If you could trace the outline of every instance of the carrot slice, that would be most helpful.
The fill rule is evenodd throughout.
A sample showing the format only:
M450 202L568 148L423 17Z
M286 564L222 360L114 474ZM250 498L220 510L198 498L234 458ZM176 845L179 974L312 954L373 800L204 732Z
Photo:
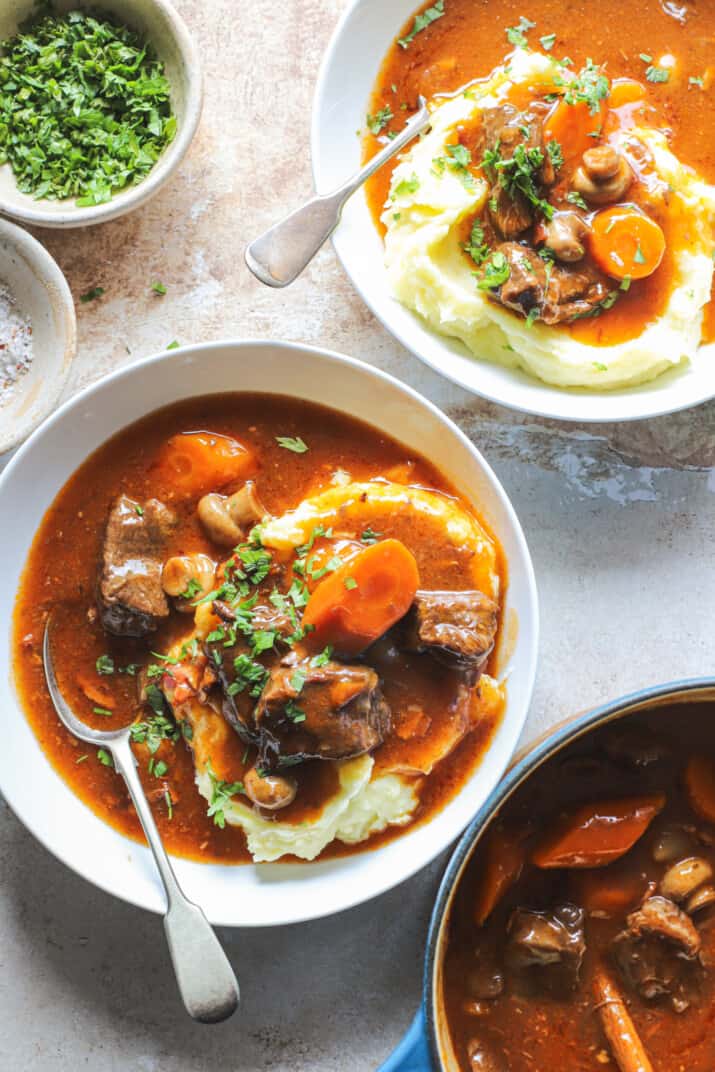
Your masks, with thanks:
M309 635L310 644L319 646L332 645L342 653L356 656L376 640L409 610L419 585L419 572L414 556L400 540L388 539L367 547L323 579L311 595L304 612L303 625L313 628Z
M526 858L525 840L528 832L520 829L496 826L487 836L483 850L479 857L480 865L480 874L473 911L475 922L481 927L506 893L519 880Z
M617 865L605 871L584 870L575 872L570 881L570 889L575 903L580 904L588 914L609 918L620 917L637 905L643 897L647 884L646 878L641 874L634 872L627 861L628 871Z
M691 806L700 818L708 822L715 823L715 763L709 758L702 756L692 756L688 763L685 772L685 782L686 792Z
M594 135L601 132L607 113L606 101L600 101L600 109L598 113L592 114L587 103L580 101L570 105L563 99L555 104L545 120L543 130L544 142L557 141L561 147L566 164L578 162L585 151L595 145Z
M666 245L663 231L656 222L633 206L617 206L597 213L593 220L590 235L590 250L593 258L606 274L616 279L640 279L652 274L661 263Z
M551 830L547 832L532 854L532 862L542 869L565 868L592 868L605 866L625 855L646 830L653 819L664 807L666 798L662 793L649 796L606 800L582 806L559 819Z
M154 476L161 488L182 496L198 495L211 490L218 490L246 476L253 463L253 454L234 438L206 431L180 433L169 438L160 451Z

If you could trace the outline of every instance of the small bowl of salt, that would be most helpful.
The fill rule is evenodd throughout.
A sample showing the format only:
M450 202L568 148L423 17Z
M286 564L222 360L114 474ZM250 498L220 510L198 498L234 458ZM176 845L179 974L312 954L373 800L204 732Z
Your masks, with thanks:
M62 392L76 348L76 325L73 299L63 273L43 246L19 227L0 218L0 455L19 445L56 406Z

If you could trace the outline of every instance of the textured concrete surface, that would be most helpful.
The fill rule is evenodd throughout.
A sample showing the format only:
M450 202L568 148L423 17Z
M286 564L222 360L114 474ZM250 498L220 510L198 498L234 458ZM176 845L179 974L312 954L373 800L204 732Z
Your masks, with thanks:
M639 425L582 428L526 419L475 399L437 379L384 333L352 291L330 248L323 251L305 277L287 292L274 293L255 283L242 266L243 244L309 190L308 129L312 89L321 54L342 6L341 0L295 0L282 6L263 0L239 7L230 0L176 0L202 47L206 68L207 104L199 135L178 177L147 207L132 217L82 233L40 233L67 274L75 296L98 284L107 290L101 301L79 306L80 351L70 390L177 339L184 342L243 335L299 339L352 353L392 371L432 398L462 425L495 466L523 522L535 562L542 600L542 655L534 705L525 739L580 708L640 686L715 671L715 405ZM278 930L223 934L243 984L243 1009L231 1024L209 1028L191 1025L179 1010L159 922L92 889L49 856L0 803L0 1072L202 1072L219 1068L249 1072L360 1072L378 1067L405 1029L418 1000L422 942L443 859L406 885L369 905L326 921ZM155 278L168 285L167 297L157 299L148 289Z

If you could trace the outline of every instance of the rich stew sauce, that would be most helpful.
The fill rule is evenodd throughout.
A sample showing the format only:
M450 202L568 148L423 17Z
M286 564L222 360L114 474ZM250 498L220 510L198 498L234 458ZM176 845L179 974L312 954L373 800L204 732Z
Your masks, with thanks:
M537 770L503 808L471 860L452 909L444 970L444 1007L460 1069L493 1072L524 1072L553 1067L576 1072L710 1072L715 1064L715 728L712 704L673 706L631 717L589 734Z
M74 474L51 505L32 544L16 604L14 640L14 672L23 708L47 757L66 782L103 819L131 838L143 836L121 780L93 749L74 739L59 722L46 688L41 659L42 638L48 614L52 612L54 657L60 686L80 718L101 729L123 726L141 714L137 687L143 668L188 632L192 617L174 612L158 633L144 641L111 637L104 632L95 612L98 563L109 510L119 494L141 501L154 495L172 507L179 519L166 548L167 556L202 552L220 558L197 518L195 499L174 498L170 482L162 487L162 453L171 437L198 429L238 439L254 456L250 474L269 513L277 515L296 506L303 497L327 485L335 472L347 471L354 480L381 478L431 488L454 497L456 493L432 464L371 427L327 409L282 397L224 394L176 404L135 423L105 443ZM172 852L197 859L232 863L250 860L241 830L227 826L220 830L208 816L206 802L196 790L192 757L181 742L163 741L155 754L135 743L140 772L165 843ZM449 703L457 684L453 672L422 656L405 654L379 665L385 697L397 711L418 704L437 731L449 717ZM485 697L477 726L424 781L415 822L424 821L456 792L477 764L501 715L501 697ZM462 588L465 559L456 553L446 555L434 530L396 520L393 532L383 531L408 543L419 564L422 585L435 588ZM314 761L292 769L299 791L285 815L295 823L308 821L337 786L334 764ZM406 735L389 737L375 754L376 767L419 753L420 744ZM251 762L239 737L232 735L225 754L216 763L239 777ZM303 440L311 448L303 454L281 448L277 436ZM97 672L97 659L109 656L116 671L107 676ZM371 848L400 831L389 829L369 841ZM325 851L331 856L354 850L336 842ZM502 593L506 583L505 568L498 551Z
M714 5L683 0L645 0L637 5L608 0L600 4L558 3L553 0L530 0L525 4L506 0L445 0L443 14L414 35L405 49L395 41L386 56L369 103L368 116L377 116L387 108L392 118L375 134L365 134L365 158L371 157L392 133L399 131L416 108L419 95L438 100L486 77L513 49L506 32L525 18L535 25L528 32L528 47L541 50L540 37L554 37L548 55L573 60L572 70L577 71L590 59L603 67L612 83L640 83L642 98L634 104L626 91L624 106L611 108L604 137L642 122L666 132L673 152L708 182L715 183L715 152L710 134L715 122L715 69L712 58L715 18ZM662 311L672 285L674 270L672 248L688 245L688 222L659 213L647 194L647 174L641 174L642 186L632 185L627 201L641 205L660 224L666 239L666 254L657 272L639 281L602 314L561 325L563 329L591 346L614 344L635 336ZM368 203L377 227L384 232L380 217L389 194L392 170L389 164L370 179L367 188ZM673 62L667 82L651 82L646 71L666 56ZM715 340L715 317L712 300L703 321L703 341ZM413 15L397 37L404 39L414 25ZM570 174L567 166L560 176L567 187Z

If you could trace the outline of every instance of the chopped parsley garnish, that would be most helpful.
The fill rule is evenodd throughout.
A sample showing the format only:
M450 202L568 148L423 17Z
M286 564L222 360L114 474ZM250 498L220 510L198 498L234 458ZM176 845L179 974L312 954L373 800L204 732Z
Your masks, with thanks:
M109 201L114 193L146 177L176 132L176 120L171 112L170 86L153 48L129 28L107 18L77 10L60 15L45 9L19 33L3 43L0 69L0 163L10 163L19 190L36 198L56 199L75 198L78 206L91 206Z
M588 210L588 206L582 195L576 191L570 191L566 196L566 200L571 203L585 210Z
M171 795L170 791L167 789L164 794L165 801L167 810L167 817L169 820L173 820L173 807Z
M130 728L131 739L134 743L145 744L151 755L155 754L162 742L166 740L173 744L179 740L180 730L174 719L162 711L148 718L135 723Z
M649 54L643 53L639 53L639 57L644 63L649 64L652 62L653 57Z
M578 75L568 82L559 79L557 84L565 85L564 100L569 104L575 104L581 102L587 104L590 114L595 115L600 114L601 102L608 97L610 89L609 80L598 66L588 59L586 64L581 70Z
M496 288L500 286L509 279L510 273L510 267L506 257L501 251L496 251L491 254L490 259L486 262L484 273L478 284L479 289L489 289Z
M207 817L212 817L215 825L221 829L225 829L225 818L224 809L230 802L232 797L244 792L243 782L234 782L230 783L217 778L209 759L206 764L206 770L211 783L211 798L207 813Z
M608 371L608 366L600 362L594 361L593 364L594 369L599 372L603 372Z
M540 42L545 51L550 51L553 47L556 40L556 33L550 33L540 37Z
M370 544L376 543L379 539L381 534L376 532L370 527L368 526L362 533L360 538L363 543Z
M80 755L75 761L75 764L80 764L88 759L88 754L82 754L84 755Z
M562 148L560 144L557 140L552 140L547 143L546 148L553 167L557 170L563 166L564 162L564 158Z
M306 721L306 713L296 704L294 700L288 700L284 707L285 714L296 724Z
M82 294L80 297L80 303L87 303L97 299L103 296L105 292L104 288L100 286L95 286ZM0 148L0 161L2 158L2 151Z
M195 578L191 578L188 582L186 587L179 597L185 600L193 600L202 592L202 586Z
M305 453L310 449L301 437L287 437L279 436L275 439L279 446L294 453L301 454Z
M94 706L92 709L93 713L105 717L112 717L113 713L111 710L104 707L98 706Z
M179 348L180 344L177 340L172 340L166 347L166 351L171 350Z
M621 281L619 289L624 292L626 292L630 289L631 283L631 277L627 275Z
M704 80L702 76L690 76L688 81L690 86L697 86L701 88L704 86Z
M540 311L538 307L534 306L529 312L526 317L525 322L526 327L531 328L536 320L538 319Z
M166 705L164 696L162 692L156 684L151 683L145 686L144 693L145 701L151 708L155 715L164 715L166 712Z
M162 296L167 293L167 288L161 281L156 281L151 284L151 290L156 294Z
M649 65L646 70L646 79L652 83L665 83L669 82L670 76L670 71L665 67L654 65Z
M366 118L367 126L371 133L375 136L379 135L380 133L394 117L391 109L389 104L373 114L368 114Z
M642 264L646 263L646 259L639 244L638 244L635 251L634 258L634 262L637 264Z
M140 517L144 515L144 509L141 505L137 504L136 503L134 508L136 513Z
M521 193L528 202L548 219L552 218L554 209L540 194L536 177L544 162L544 152L538 147L527 148L523 143L516 146L511 158L502 158L498 148L486 151L482 160L482 167L487 173L498 177L500 184L510 197L514 198L517 193Z
M358 583L354 578L349 576L345 578L344 583L345 589L349 591L358 588Z
M101 748L97 750L97 758L102 765L108 767L113 768L114 764L112 756L107 750Z
M326 665L332 657L333 649L331 645L327 645L321 653L312 657L310 661L311 665L316 668L319 668Z
M257 630L252 633L251 640L251 650L254 657L259 655L266 651L273 650L274 646L279 634L276 630Z
M417 176L414 172L410 178L402 179L397 185L394 190L394 196L399 197L415 193L419 189L420 183Z
M269 674L268 670L261 664L252 659L249 655L243 653L234 658L235 679L228 687L228 691L231 696L246 691L251 698L258 698L268 680Z
M306 678L305 671L299 668L296 668L290 678L289 681L290 686L296 694L300 694L305 684Z
M304 557L313 547L317 540L324 537L329 538L332 536L332 528L327 529L322 525L316 525L313 529L306 543L296 548L296 553L298 557Z
M401 48L406 49L416 36L434 22L445 15L444 4L444 0L435 0L435 4L426 9L423 13L416 15L411 29L405 37L399 38L397 43Z
M152 761L153 765L151 772L156 778L162 778L168 771L168 766L162 759L157 761Z
M104 676L112 675L115 671L115 666L113 658L108 654L103 654L97 658L95 665L98 674Z
M506 35L509 42L515 46L525 48L528 43L526 35L530 29L534 28L536 24L522 15L517 26L506 28Z

